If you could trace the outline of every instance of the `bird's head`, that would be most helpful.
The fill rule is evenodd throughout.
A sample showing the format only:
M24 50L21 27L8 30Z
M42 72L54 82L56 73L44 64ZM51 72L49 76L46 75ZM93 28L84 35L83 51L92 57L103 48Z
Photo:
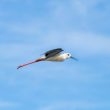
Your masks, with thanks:
M69 53L65 53L67 59L71 58L77 61L79 60L74 57Z

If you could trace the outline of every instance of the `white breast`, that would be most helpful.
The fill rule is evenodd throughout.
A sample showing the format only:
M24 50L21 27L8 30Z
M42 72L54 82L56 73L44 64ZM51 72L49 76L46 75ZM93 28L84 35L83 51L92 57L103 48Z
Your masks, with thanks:
M47 59L47 61L58 61L58 62L66 60L65 59L65 58L63 54L59 55L57 55L53 57Z

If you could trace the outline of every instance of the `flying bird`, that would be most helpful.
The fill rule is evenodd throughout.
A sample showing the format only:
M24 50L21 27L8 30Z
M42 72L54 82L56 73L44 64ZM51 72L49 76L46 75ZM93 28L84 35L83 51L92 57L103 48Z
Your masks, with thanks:
M50 50L46 52L45 52L43 56L39 58L34 61L24 64L18 66L17 69L19 69L20 68L28 65L31 64L42 61L49 61L60 62L65 60L71 58L77 61L78 60L69 53L62 53L64 50L62 48L58 48L56 49Z

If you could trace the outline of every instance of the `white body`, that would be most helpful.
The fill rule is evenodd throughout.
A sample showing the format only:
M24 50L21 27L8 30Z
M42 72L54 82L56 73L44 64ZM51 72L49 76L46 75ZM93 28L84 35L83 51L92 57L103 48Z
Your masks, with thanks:
M20 65L16 68L19 69L20 68L28 65L31 64L42 61L53 61L60 62L70 58L72 58L76 60L78 60L70 55L72 54L66 53L62 53L64 54L59 54L55 55L52 57L46 58L46 56L43 56L36 60L25 64Z
M53 56L55 57L51 57L47 59L45 60L47 61L54 61L59 62L64 61L64 60L69 58L68 54L66 53L62 54L60 54Z

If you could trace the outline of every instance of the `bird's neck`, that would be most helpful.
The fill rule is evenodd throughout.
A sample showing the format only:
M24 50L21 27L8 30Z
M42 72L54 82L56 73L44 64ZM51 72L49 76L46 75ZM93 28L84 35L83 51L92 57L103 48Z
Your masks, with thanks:
M60 55L65 59L67 59L67 54L63 53L63 54Z

